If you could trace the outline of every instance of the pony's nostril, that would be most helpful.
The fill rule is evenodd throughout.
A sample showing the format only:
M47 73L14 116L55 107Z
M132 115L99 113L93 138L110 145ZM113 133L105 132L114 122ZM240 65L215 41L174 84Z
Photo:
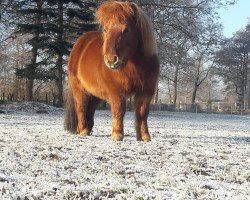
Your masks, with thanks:
M119 59L118 56L114 56L113 63L114 61L114 64L118 63Z

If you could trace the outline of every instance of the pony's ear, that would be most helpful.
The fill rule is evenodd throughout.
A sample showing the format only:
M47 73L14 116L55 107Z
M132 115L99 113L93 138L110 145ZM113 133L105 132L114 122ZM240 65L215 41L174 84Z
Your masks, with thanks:
M137 18L139 14L138 13L138 8L140 7L136 6L138 5L132 2L129 2L130 5L133 11L133 17L136 23L137 23L137 19L139 18Z

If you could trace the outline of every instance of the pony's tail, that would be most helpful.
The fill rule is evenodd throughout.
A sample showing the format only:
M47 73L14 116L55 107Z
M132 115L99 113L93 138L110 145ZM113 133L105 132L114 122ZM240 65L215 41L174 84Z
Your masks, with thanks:
M74 102L72 91L69 83L68 90L66 93L65 104L66 109L65 112L64 126L65 130L69 131L71 133L76 133L77 131L77 127L78 121L76 112Z

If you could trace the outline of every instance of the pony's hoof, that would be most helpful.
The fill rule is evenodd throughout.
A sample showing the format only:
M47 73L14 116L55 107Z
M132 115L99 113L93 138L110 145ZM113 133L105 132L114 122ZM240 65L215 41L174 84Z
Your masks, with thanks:
M85 137L90 135L90 132L87 130L83 130L85 131L81 131L79 134L81 137Z
M123 135L116 135L118 134L114 135L111 136L113 141L122 141L123 139Z
M147 142L151 141L150 135L145 135L141 137L138 137L137 140L139 141Z
M150 136L145 136L147 137L142 137L142 141L147 142L151 141L151 140Z

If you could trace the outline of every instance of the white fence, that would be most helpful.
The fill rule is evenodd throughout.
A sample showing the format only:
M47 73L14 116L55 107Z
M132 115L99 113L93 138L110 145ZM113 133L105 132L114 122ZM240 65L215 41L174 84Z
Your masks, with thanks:
M185 104L180 102L176 105L172 104L159 104L151 105L151 109L153 110L172 111L201 113L217 113L236 114L250 114L250 108L244 108L244 106L239 103L219 102L214 102L206 103L204 102L192 104Z

